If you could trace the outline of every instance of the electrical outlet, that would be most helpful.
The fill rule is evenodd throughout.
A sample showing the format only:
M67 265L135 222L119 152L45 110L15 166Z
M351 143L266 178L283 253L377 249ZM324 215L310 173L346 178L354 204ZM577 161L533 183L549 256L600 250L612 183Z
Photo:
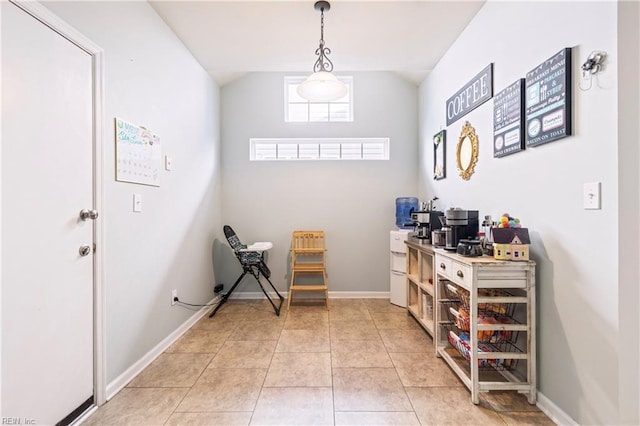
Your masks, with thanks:
M177 289L173 289L171 292L171 306L175 305L176 304L176 300L174 300L178 298L178 296Z

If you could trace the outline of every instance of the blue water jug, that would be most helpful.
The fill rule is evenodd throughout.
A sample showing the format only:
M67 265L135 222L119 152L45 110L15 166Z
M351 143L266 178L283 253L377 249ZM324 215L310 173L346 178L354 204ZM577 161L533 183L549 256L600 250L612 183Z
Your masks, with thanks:
M397 197L396 200L396 226L400 229L412 229L413 227L411 217L411 213L414 211L418 211L418 198L414 197Z

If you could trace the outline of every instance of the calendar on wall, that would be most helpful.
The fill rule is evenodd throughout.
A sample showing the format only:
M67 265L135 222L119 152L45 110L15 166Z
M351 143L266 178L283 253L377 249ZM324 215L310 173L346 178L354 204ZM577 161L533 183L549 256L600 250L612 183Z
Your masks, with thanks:
M116 181L149 185L154 186L160 186L159 182L159 178L161 167L161 148L160 137L146 128L129 123L116 117L115 119L116 141Z

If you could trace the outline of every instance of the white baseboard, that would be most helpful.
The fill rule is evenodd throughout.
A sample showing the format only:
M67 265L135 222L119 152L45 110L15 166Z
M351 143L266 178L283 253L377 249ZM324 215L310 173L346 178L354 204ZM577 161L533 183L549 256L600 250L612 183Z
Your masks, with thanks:
M390 298L390 292L386 291L386 292L360 291L329 291L329 297L332 298L342 299L357 298L385 299Z
M390 292L354 291L329 291L329 298L343 299L354 298L363 298L386 299L390 298ZM266 298L262 292L238 292L231 295L229 299L261 299ZM273 298L277 298L276 294L272 292L268 292L269 296ZM280 292L284 298L288 297L288 292Z
M538 391L537 396L537 407L545 414L555 423L558 425L567 426L576 426L579 424L574 420L566 413L548 398Z
M250 299L264 299L265 295L261 292L234 292L228 299L243 299L241 300ZM273 299L277 299L278 298L276 294L272 292L268 292L269 296ZM285 292L281 292L281 295L286 298L288 294Z
M139 374L170 346L176 341L201 318L210 311L211 307L203 307L199 310L176 329L124 372L119 376L107 385L106 392L106 399L109 400L114 396ZM213 304L219 300L220 296L217 296L206 304Z

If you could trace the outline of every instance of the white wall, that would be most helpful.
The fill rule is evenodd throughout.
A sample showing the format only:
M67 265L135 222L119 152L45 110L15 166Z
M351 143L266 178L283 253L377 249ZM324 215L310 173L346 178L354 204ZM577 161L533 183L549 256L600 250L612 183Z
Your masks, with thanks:
M416 195L417 111L417 88L390 72L354 73L354 123L319 123L305 124L284 122L284 73L253 73L222 88L223 219L233 227L243 242L270 241L274 243L269 259L273 282L279 290L288 290L289 247L292 231L298 229L321 229L326 231L328 250L327 254L329 291L389 292L389 231L395 227L395 197ZM249 139L253 137L390 137L391 161L249 162ZM237 262L228 256L222 281L228 288L239 273ZM247 282L238 291L258 291L257 285Z
M212 257L214 239L221 234L219 132L219 89L147 2L46 2L46 6L105 50L105 163L104 212L100 213L104 224L104 235L107 347L107 382L112 381L192 315L192 310L170 306L170 289L177 289L181 300L202 304L212 299L214 279ZM160 188L115 182L114 116L144 126L160 135L163 153L173 157L173 172L162 172ZM142 194L143 213L132 213L132 193Z
M640 5L636 2L618 2L618 50L619 56L618 79L619 83L618 104L618 121L619 201L619 321L620 369L619 375L620 421L627 424L640 424L640 334L640 289L638 285L640 281L640 175L638 167L640 163L640 151L638 144L640 137L640 63Z
M505 211L517 216L530 231L532 239L531 256L537 263L538 388L540 392L580 424L609 424L618 422L618 375L620 346L618 336L618 154L617 6L615 2L491 2L484 6L420 87L420 195L425 198L437 195L447 205L480 210L480 215L491 214L495 218ZM433 158L431 138L445 123L445 101L486 65L493 62L495 94L564 47L573 47L573 76L576 83L581 76L580 65L593 49L609 52L606 69L590 91L581 91L574 85L574 136L498 159L492 157L492 100L448 127L447 179L432 181ZM455 147L464 120L469 120L479 134L480 150L476 173L465 182L456 174ZM584 182L602 182L602 210L584 210L582 204Z

